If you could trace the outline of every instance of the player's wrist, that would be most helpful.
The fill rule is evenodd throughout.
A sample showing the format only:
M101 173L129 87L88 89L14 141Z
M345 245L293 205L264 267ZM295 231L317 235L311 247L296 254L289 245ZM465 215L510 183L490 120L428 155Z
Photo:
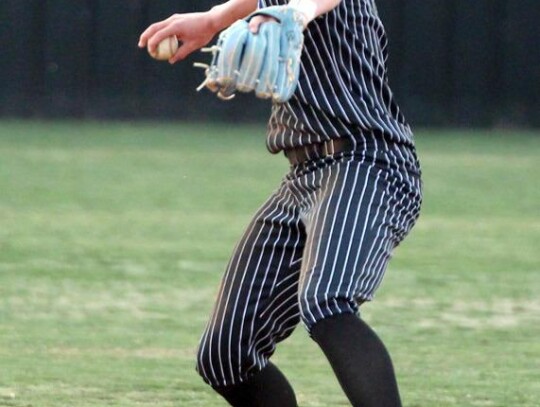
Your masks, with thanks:
M292 0L288 2L288 6L292 8L301 14L304 22L304 27L306 27L311 21L317 17L318 6L316 2L312 0Z
M212 31L214 35L221 31L227 26L223 19L223 14L220 5L216 5L206 12L208 19L208 25L210 30Z
M212 22L212 26L215 34L230 26L236 21L245 17L257 9L257 0L229 0L227 2L214 6L209 10L207 12Z

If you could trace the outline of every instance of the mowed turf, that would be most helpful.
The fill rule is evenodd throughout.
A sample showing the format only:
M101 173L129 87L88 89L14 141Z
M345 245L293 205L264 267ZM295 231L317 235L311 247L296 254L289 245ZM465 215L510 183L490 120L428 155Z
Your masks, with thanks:
M251 215L280 181L288 166L283 157L267 154L264 144L264 126L246 127L148 123L0 122L0 406L191 406L216 407L225 405L200 379L194 370L194 355L229 254ZM363 306L363 315L380 334L393 354L405 407L537 406L540 399L540 159L540 134L507 130L493 132L417 131L417 144L424 171L425 199L421 220L408 239L398 248L375 302ZM301 407L348 406L322 354L299 325L292 338L280 345L274 358L294 384Z

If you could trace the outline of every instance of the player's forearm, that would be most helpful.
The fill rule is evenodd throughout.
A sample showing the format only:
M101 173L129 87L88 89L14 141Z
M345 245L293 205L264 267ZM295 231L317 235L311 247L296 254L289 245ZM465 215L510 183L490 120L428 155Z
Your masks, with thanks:
M258 0L230 0L227 2L213 7L208 13L212 22L212 26L216 33L226 28L236 21L245 17L257 9ZM303 13L306 17L306 25L313 19L326 13L335 8L342 0L291 0L289 4Z
M208 12L212 22L214 29L218 32L229 26L236 21L245 17L257 9L257 0L229 0L228 2L215 6Z

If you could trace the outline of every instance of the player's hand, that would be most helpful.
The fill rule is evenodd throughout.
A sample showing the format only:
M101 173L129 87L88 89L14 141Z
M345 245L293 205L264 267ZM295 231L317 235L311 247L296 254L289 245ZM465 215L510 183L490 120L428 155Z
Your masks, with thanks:
M175 55L169 59L169 63L174 63L183 59L193 52L207 45L212 39L217 31L214 26L212 20L207 12L195 13L175 14L165 20L152 24L141 34L138 45L141 48L148 48L150 52L154 51L159 43L167 37L174 36L178 38L180 45Z
M246 17L237 21L221 33L215 46L202 50L213 54L210 64L196 63L195 67L205 68L205 79L198 89L206 87L222 99L227 100L233 98L236 92L254 92L258 98L271 99L275 103L284 103L291 98L298 84L303 42L303 18L295 9L285 6L272 6L257 10Z
M268 16L254 16L249 22L249 27L250 31L254 34L257 34L259 30L260 25L266 22L271 21L277 21L273 18Z

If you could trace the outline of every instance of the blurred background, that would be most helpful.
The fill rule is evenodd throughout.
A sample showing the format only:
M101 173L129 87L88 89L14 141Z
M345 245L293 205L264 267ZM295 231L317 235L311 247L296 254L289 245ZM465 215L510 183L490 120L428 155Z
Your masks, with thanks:
M203 78L203 72L192 68L193 61L209 59L207 55L195 54L186 62L172 66L152 60L136 46L139 34L149 23L166 18L173 13L206 10L218 1L140 0L0 0L0 41L2 45L0 64L0 117L117 119L147 119L155 117L194 121L203 120L261 121L267 117L268 104L243 96L242 102L222 103L206 91L198 95L194 90ZM416 126L505 127L540 127L540 2L534 0L379 0L378 5L390 38L390 80L399 102L410 121Z
M270 155L263 146L269 103L245 94L226 104L207 91L195 92L204 75L191 64L209 57L198 53L176 66L153 60L136 45L140 33L149 24L179 12L205 10L218 2L202 0L0 0L0 406L79 407L224 407L220 398L209 390L193 369L196 350L232 248L252 215L280 181L288 166L287 159ZM540 210L540 0L376 0L390 39L389 79L399 103L415 131L425 187L422 214L411 236L398 248L375 303L362 305L362 315L383 338L393 356L406 407L538 407L540 398ZM322 353L301 327L279 347L274 359L291 380L302 407L344 406L348 404Z

